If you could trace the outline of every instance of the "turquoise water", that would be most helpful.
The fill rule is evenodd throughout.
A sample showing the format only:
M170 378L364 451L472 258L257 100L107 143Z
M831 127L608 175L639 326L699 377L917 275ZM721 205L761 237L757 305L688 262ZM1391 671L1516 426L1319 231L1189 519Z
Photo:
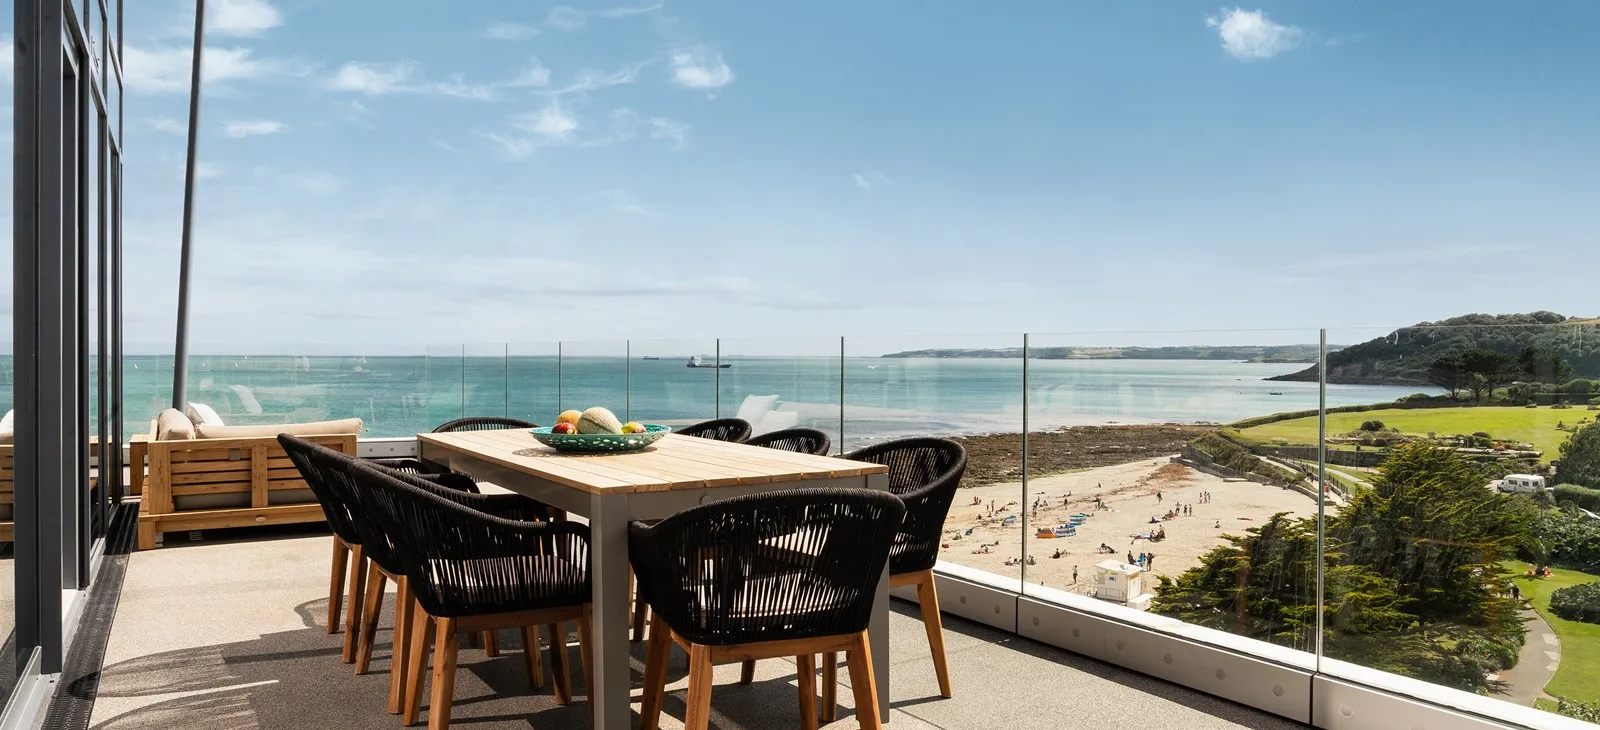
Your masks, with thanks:
M831 357L740 357L727 369L690 369L683 359L644 360L615 357L359 357L210 356L192 358L189 378L190 400L211 404L229 424L272 423L362 417L369 437L412 435L462 415L511 415L547 425L561 409L606 406L627 419L671 424L736 414L746 396L778 395L779 423L789 419L841 436L848 447L870 439L929 433L950 434L1020 431L1023 427L1024 397L1022 360L845 358ZM1141 360L1031 360L1027 406L1029 429L1088 424L1159 422L1226 422L1275 412L1316 408L1316 384L1264 381L1304 366L1205 361ZM148 421L170 400L171 358L129 357L125 371L126 432L148 431ZM1330 406L1385 401L1424 389L1381 386L1328 386Z

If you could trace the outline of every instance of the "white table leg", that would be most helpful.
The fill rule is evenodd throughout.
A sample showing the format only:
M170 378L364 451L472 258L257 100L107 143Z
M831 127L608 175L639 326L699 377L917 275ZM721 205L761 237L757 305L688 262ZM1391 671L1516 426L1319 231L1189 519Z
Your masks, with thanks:
M625 730L633 725L630 701L629 590L627 544L629 513L628 497L624 495L604 496L592 495L589 515L591 536L591 569L593 597L593 670L595 686L588 689L594 708L594 727L598 730Z

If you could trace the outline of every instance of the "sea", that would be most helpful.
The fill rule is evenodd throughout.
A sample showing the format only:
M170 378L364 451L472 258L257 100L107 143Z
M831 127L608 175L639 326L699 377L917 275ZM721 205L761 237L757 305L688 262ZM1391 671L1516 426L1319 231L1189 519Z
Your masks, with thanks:
M1265 378L1302 370L1306 365L1215 361L1090 359L1028 361L1026 389L1022 359L827 357L740 357L723 359L728 368L686 368L688 357L652 359L619 357L193 356L188 374L188 400L212 405L228 424L268 424L359 417L367 437L403 437L426 431L443 422L469 415L508 415L548 425L561 410L604 406L625 420L679 425L716 417L740 415L768 429L789 425L820 427L847 449L875 440L921 434L968 435L1100 424L1177 423L1224 423L1277 412L1316 409L1317 383L1269 381ZM150 420L171 401L172 358L128 356L124 370L125 434L149 431ZM1382 402L1433 388L1329 384L1326 395L1329 406Z

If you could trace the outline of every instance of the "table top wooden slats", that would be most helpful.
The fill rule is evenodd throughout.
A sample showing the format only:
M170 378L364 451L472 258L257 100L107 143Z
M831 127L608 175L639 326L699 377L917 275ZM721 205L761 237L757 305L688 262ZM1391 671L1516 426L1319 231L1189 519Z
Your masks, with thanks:
M425 445L477 458L502 467L594 494L620 494L840 478L887 472L886 466L671 434L645 450L618 454L590 455L562 454L537 442L525 429L419 434L419 440Z

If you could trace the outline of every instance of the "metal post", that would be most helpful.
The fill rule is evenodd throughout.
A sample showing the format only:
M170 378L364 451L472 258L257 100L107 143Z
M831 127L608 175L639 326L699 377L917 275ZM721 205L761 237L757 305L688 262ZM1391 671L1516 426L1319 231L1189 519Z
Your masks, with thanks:
M558 340L557 373L557 413L561 412L562 408L562 368L564 356L563 355L563 343Z
M625 421L631 421L631 340L625 340Z
M1316 617L1315 656L1319 671L1323 653L1325 611L1324 598L1325 574L1325 514L1326 452L1327 405L1326 400L1327 334L1325 329L1320 330L1318 378L1319 391L1317 472L1318 476L1317 493L1317 519L1316 556L1317 560L1316 581Z
M720 387L721 373L721 356L720 337L715 341L715 365L716 365L714 378L715 396L715 418L721 418L721 398L722 392Z
M467 356L465 342L461 347L461 356L458 364L459 384L459 389L461 409L459 417L465 419L467 411L466 406L465 383L466 358Z
M58 495L63 491L70 457L65 435L63 297L62 174L64 45L62 3L23 1L14 3L14 47L13 324L15 413L14 484L16 614L14 671L23 672L39 649L40 672L59 673L62 665L62 595L58 569L63 559L58 534L63 523Z
M1027 580L1027 556L1030 514L1028 498L1029 426L1028 394L1030 343L1029 335L1024 332L1022 347L1022 422L1021 445L1021 487L1022 491L1021 510L1021 558L1022 562L1019 580L1019 592L1025 591Z
M511 417L510 402L510 398L509 341L504 346L503 371L503 415L507 417Z
M72 341L75 387L72 436L74 478L68 494L63 495L65 512L76 526L71 535L63 536L73 542L69 554L75 553L76 561L65 569L63 587L87 588L90 573L89 552L92 541L91 506L83 504L88 491L90 468L88 442L90 431L89 408L89 329L92 321L89 315L89 280L88 261L92 239L88 221L91 170L89 120L97 111L90 92L95 72L94 59L85 47L79 55L80 63L77 85L74 168L75 182L73 268L76 272L73 299L75 336Z
M845 452L845 373L845 337L841 335L840 340L839 381L839 434L838 453Z
M194 25L187 149L177 305L173 397L173 407L182 410L186 405L186 379L188 348L188 318L196 169L196 158L199 129L205 7L205 0L196 0L195 21Z

